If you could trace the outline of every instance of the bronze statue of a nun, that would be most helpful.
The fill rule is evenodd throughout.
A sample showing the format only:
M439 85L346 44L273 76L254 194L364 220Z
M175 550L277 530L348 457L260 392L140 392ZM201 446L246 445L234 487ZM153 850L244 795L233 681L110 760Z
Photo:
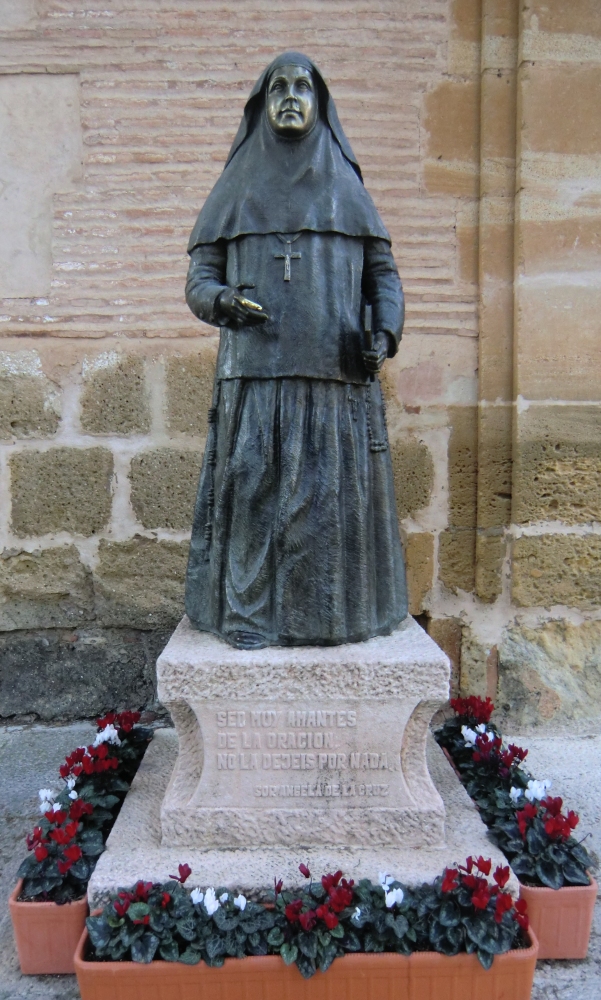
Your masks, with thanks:
M189 242L190 265L186 290L187 304L197 317L220 328L220 343L208 436L194 514L186 587L186 610L193 624L242 649L271 645L323 645L359 641L392 631L407 615L405 571L396 515L392 469L377 370L397 351L404 319L404 300L388 234L364 185L359 165L342 130L331 95L316 65L299 53L287 52L269 65L253 88L223 172L201 210ZM365 331L365 304L371 307L373 333Z

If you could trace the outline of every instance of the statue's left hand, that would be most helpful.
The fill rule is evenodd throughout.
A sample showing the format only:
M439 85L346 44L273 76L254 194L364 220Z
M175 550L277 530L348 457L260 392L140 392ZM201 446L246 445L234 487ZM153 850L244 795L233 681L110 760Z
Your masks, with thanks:
M371 374L376 374L381 368L388 355L389 344L388 339L388 334L383 331L376 331L373 335L372 349L368 351L363 351L362 355L366 369Z

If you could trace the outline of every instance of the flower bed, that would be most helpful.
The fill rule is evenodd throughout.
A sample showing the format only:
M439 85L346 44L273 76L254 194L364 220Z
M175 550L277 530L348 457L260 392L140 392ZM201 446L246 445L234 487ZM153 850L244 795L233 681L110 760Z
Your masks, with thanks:
M140 713L125 712L118 714L113 713L98 721L98 733L92 745L75 749L60 768L63 790L41 789L40 794L41 821L27 837L29 854L18 870L19 881L9 903L21 969L24 974L52 974L74 972L73 956L84 926L87 913L86 891L88 882L153 732L137 725Z
M59 771L64 786L61 790L41 789L39 795L42 820L26 838L30 854L21 864L17 876L23 880L19 901L68 903L85 895L88 882L151 737L152 731L137 725L141 714L135 712L112 713L98 720L98 733L93 743L86 747L79 747L68 756Z
M470 697L453 699L451 705L455 713L434 735L449 756L466 789L476 804L494 840L505 854L523 887L521 895L536 903L534 929L540 940L540 957L567 958L585 957L587 951L597 886L590 873L595 864L584 845L573 836L580 819L573 810L564 811L562 798L549 795L551 781L535 779L523 765L529 751L515 745L507 745L490 719L494 706L491 700ZM571 888L570 899L565 891L555 902L547 893L544 906L539 898L544 890L551 892ZM567 931L568 924L581 927L577 942ZM564 927L564 946L559 945L560 927ZM572 912L572 918L567 917L567 906Z
M504 888L509 877L509 867L497 868L491 878L491 860L467 858L466 865L448 869L433 883L409 889L382 872L379 884L344 879L339 871L314 882L307 867L300 867L308 882L300 891L283 890L281 881L275 883L268 907L223 888L194 889L190 894L183 886L191 871L187 865L180 866L179 874L164 884L138 882L130 891L121 890L100 913L87 919L89 944L82 961L145 964L155 961L221 967L227 958L278 955L286 965L295 964L303 979L311 978L318 970L325 973L336 959L350 953L396 953L407 957L418 952L436 952L444 956L474 955L483 969L489 970L496 955L530 947L526 903L514 900Z

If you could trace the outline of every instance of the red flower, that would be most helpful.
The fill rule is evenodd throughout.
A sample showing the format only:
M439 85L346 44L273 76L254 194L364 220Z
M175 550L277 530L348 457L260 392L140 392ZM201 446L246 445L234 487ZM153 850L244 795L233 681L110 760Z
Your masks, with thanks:
M50 831L49 838L53 840L60 845L64 845L68 844L72 837L66 829L61 828L57 828Z
M466 860L465 871L469 873L471 873L475 863L474 859L470 855Z
M161 906L162 908L166 908L169 904L171 900L171 895L167 892L163 892L162 895L161 902Z
M135 901L143 902L147 902L149 894L153 887L152 882L143 882L141 879L136 885L134 889L134 897Z
M327 905L323 904L315 911L317 917L323 920L327 928L331 930L337 926L339 922L338 918L335 913L330 911Z
M35 847L34 851L36 859L39 862L43 861L48 855L48 850L43 844L39 844Z
M468 875L464 875L461 880L462 884L469 889L476 889L482 880L472 873Z
M304 913L300 913L298 918L300 923L302 927L305 932L312 930L315 925L316 921L316 915L314 910L310 910Z
M64 861L58 860L57 865L60 875L66 875L72 866L73 862L69 861Z
M334 912L339 913L351 904L353 896L352 887L353 882L334 888L330 894L328 902L331 908Z
M150 917L148 914L143 917L142 918L133 920L133 924L138 925L148 925L150 921Z
M518 899L514 905L514 918L519 925L523 930L527 930L529 926L529 920L527 914L527 902L523 899Z
M490 698L484 700L476 696L471 696L466 698L459 698L451 699L450 704L458 718L463 718L475 724L488 723L494 709L494 705Z
M306 878L310 878L311 874L309 868L305 865L301 863L299 866L299 870L304 877Z
M541 804L551 816L558 816L561 812L563 804L563 801L561 797L556 797L554 798L549 796L541 801Z
M487 876L490 874L492 863L490 859L485 860L481 855L476 861L477 869L483 874Z
M338 870L335 874L328 874L323 876L321 880L322 885L326 892L330 892L332 888L336 887L339 883L342 876L342 871Z
M96 720L99 731L100 730L104 729L106 726L114 723L117 717L115 712L110 712L102 718Z
M502 867L498 866L494 872L493 877L498 886L503 889L509 879L510 875L510 870L509 866Z
M457 888L457 881L459 874L457 870L445 868L441 889L444 894L452 891Z
M496 897L495 914L494 918L497 923L501 922L503 914L511 910L513 906L513 902L509 893L501 893Z
M36 826L32 832L33 833L26 836L26 842L29 850L32 850L35 846L44 841L43 833L41 827Z
M191 874L192 870L190 866L186 863L178 866L179 875L170 875L169 877L183 884L186 883L185 882Z
M573 811L569 809L567 817L567 822L571 830L575 829L579 822L579 816Z
M130 901L127 897L123 901L115 900L114 899L113 906L116 912L119 917L124 917L130 905Z
M63 853L66 858L72 862L76 862L78 860L82 857L82 850L78 845L74 844L64 849Z
M472 895L471 900L472 904L478 909L486 909L491 897L491 890L487 883L482 879L477 889Z
M538 813L538 808L534 805L528 802L524 807L524 809L517 812L516 815L521 836L524 840L529 820L534 819Z
M286 905L285 910L285 916L289 922L294 923L298 921L303 904L302 900L298 899Z
M55 824L59 826L67 819L67 812L63 810L59 810L55 812L50 811L45 813L45 817L50 823Z
M71 820L78 821L85 815L91 815L93 812L93 806L89 803L85 802L81 799L77 798L72 804L69 811L69 817Z
M283 885L283 880L281 879L277 881L276 880L274 876L274 894L277 900L277 896L281 893Z

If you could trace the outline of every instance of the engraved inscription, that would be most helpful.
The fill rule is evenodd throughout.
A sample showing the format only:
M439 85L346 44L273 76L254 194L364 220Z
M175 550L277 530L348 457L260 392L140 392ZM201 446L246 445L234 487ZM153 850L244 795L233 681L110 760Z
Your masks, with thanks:
M348 751L348 741L357 738L357 710L327 708L303 709L235 709L218 710L214 715L217 726L217 753L216 762L218 771L400 771L400 754L366 749ZM318 796L327 794L318 790L322 785L257 786L257 789L292 788L290 792L255 792L258 797L277 795L302 796ZM387 793L373 790L389 786L372 784L349 785L335 784L324 786L338 791L330 791L327 795L370 795ZM341 740L346 749L340 749Z

